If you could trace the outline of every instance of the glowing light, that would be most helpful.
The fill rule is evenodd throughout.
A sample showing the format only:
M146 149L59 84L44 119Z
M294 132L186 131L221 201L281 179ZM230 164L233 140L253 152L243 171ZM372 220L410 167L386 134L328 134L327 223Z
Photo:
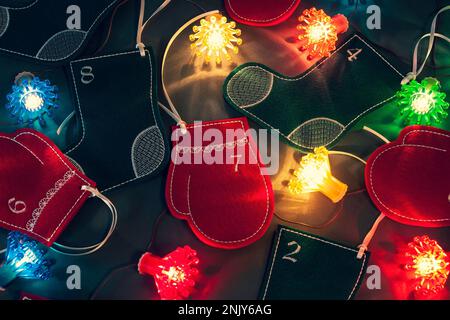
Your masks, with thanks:
M138 270L140 274L145 274L152 275L155 279L156 285L161 299L166 300L174 300L185 299L191 294L194 289L199 272L196 267L199 262L196 251L187 246L177 248L177 249L163 258L157 257L149 253L145 253L141 258L138 265Z
M43 99L38 93L34 92L30 92L30 93L25 94L23 98L23 102L25 107L28 111L33 112L37 111L41 109L44 103Z
M420 83L415 80L403 85L400 91L396 94L398 105L402 108L400 113L406 116L405 121L409 123L422 124L431 124L432 122L439 123L448 116L448 112L445 110L449 108L449 103L445 101L446 94L440 91L441 87L439 81L433 78L429 77L422 80Z
M206 62L213 60L219 65L222 61L223 57L231 62L232 59L228 51L229 50L236 54L239 52L238 46L242 44L242 39L238 37L241 35L241 29L236 29L236 23L233 21L227 22L227 18L219 14L215 14L200 20L200 26L194 26L193 29L194 34L190 34L189 38L192 42L191 47L198 56L203 56Z
M56 92L57 90L56 86L52 86L48 80L43 81L29 73L23 73L18 75L12 89L11 93L7 95L7 102L6 109L10 111L11 117L16 119L18 124L32 125L37 119L43 127L46 124L44 116L46 115L50 117L53 115L53 111L59 106L56 102L58 97Z
M304 10L302 14L298 19L300 23L297 28L300 32L299 39L302 45L301 50L309 50L309 59L328 57L332 51L336 50L336 42L338 39L338 34L345 32L348 28L348 22L344 15L337 15L332 18L326 14L323 10L318 10L314 8Z
M49 279L51 275L50 270L51 262L44 258L46 251L40 248L40 244L26 236L18 232L14 231L9 233L7 239L6 262L0 267L0 287L2 288L8 284L16 278L33 279L39 279L44 280Z
M324 147L314 148L314 153L311 153L305 156L301 159L300 166L294 173L295 178L291 179L288 186L289 190L294 194L317 192L321 192L335 203L340 201L344 196L347 191L348 186L332 176L330 167L328 150Z
M449 260L446 254L436 241L431 239L427 236L422 236L420 237L415 237L413 241L408 244L408 250L405 254L410 261L405 267L408 270L414 272L414 276L419 281L414 290L423 294L437 293L439 290L443 289L449 274Z

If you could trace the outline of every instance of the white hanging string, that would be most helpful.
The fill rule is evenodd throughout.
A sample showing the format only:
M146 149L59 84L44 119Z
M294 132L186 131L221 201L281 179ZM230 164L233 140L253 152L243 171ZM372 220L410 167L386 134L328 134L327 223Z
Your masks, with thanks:
M82 256L89 255L96 252L102 248L108 241L116 229L118 216L117 211L114 205L111 200L102 194L95 188L88 186L83 186L82 189L91 192L92 196L96 197L103 201L107 205L110 210L111 214L111 224L109 229L105 237L99 242L93 245L82 247L74 247L60 244L55 242L53 247L51 249L61 254L72 256ZM60 249L64 250L66 251L61 251Z
M181 26L173 35L169 41L166 47L163 57L162 61L161 74L162 87L165 97L170 108L170 112L169 115L176 121L178 126L180 126L182 134L186 132L186 123L182 119L174 105L172 100L169 95L167 89L165 85L164 76L165 64L168 53L170 48L175 40L178 36L180 34L189 26L196 21L210 15L219 13L218 9L212 11L206 12L195 17L191 19ZM162 108L167 112L169 108L165 107L166 108Z
M140 3L140 12L139 16L137 33L136 40L136 47L140 49L141 56L145 56L145 46L142 41L142 36L143 32L145 29L147 24L150 20L167 6L171 1L172 0L165 0L153 13L144 23L145 7L145 0L141 0Z
M342 151L330 150L329 153L331 155L342 155L350 157L355 159L359 161L365 165L366 165L366 161L361 158L358 156L354 155L354 154Z
M359 250L357 255L357 259L361 259L366 251L368 250L368 247L380 223L385 217L386 216L382 213L381 213L376 220L373 225L371 229L366 235L361 245L358 246Z
M378 132L370 128L371 127L364 126L363 129L364 130L372 134L381 140L386 143L390 143L390 140L389 140L381 134Z
M443 12L450 10L450 5L447 5L438 11L435 15L431 24L431 28L430 33L426 34L419 39L415 46L413 56L412 72L408 73L401 83L402 85L416 79L417 76L422 72L431 53L434 45L435 38L437 37L445 40L450 43L450 39L442 34L436 33L437 17ZM420 43L423 39L427 38L429 37L427 52L424 60L418 69L418 50Z
M75 115L75 111L73 111L65 118L57 129L56 133L58 134L56 135L60 135L63 129L67 126L69 122Z

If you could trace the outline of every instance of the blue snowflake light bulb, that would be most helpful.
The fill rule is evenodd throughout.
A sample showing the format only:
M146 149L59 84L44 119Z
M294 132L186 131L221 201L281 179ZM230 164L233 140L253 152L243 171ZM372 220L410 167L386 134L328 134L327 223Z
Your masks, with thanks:
M46 251L42 249L37 241L33 240L27 236L15 231L8 233L7 242L7 248L5 261L0 268L0 288L3 288L15 279L18 278L46 280L50 278L51 274L50 270L51 262L44 258Z
M35 121L39 121L40 125L45 126L46 122L44 118L45 115L52 117L54 110L58 108L57 100L58 98L57 87L51 85L50 81L46 80L42 80L30 73L25 72L20 74L16 78L15 83L12 87L12 91L7 96L7 100L6 109L9 110L11 117L17 120L18 124L32 125Z

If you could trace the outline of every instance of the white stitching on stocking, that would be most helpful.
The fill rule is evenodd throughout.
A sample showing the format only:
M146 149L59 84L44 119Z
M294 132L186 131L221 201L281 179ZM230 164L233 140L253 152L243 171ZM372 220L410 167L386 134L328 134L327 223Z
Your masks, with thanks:
M279 232L273 256L273 258L269 272L268 278L262 299L265 300L267 293L272 274L274 266L282 233L284 231L296 234L331 245L347 250L352 251L358 254L358 250L357 250L341 245L319 238L314 237L310 235L305 234L299 231L295 231L282 227ZM360 279L365 265L366 257L366 253L364 253L360 271L352 290L348 296L348 300L352 298L354 291L355 291ZM356 260L356 255L355 258Z

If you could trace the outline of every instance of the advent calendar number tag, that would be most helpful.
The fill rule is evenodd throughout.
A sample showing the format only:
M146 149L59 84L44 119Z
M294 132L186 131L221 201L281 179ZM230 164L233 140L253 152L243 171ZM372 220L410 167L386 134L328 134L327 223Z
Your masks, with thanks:
M318 236L283 226L280 226L276 234L272 251L267 267L265 278L260 291L260 298L264 300L291 299L307 300L309 299L320 300L324 299L345 300L353 298L364 276L368 261L369 253L365 253L361 260L356 258L358 250L329 240Z

